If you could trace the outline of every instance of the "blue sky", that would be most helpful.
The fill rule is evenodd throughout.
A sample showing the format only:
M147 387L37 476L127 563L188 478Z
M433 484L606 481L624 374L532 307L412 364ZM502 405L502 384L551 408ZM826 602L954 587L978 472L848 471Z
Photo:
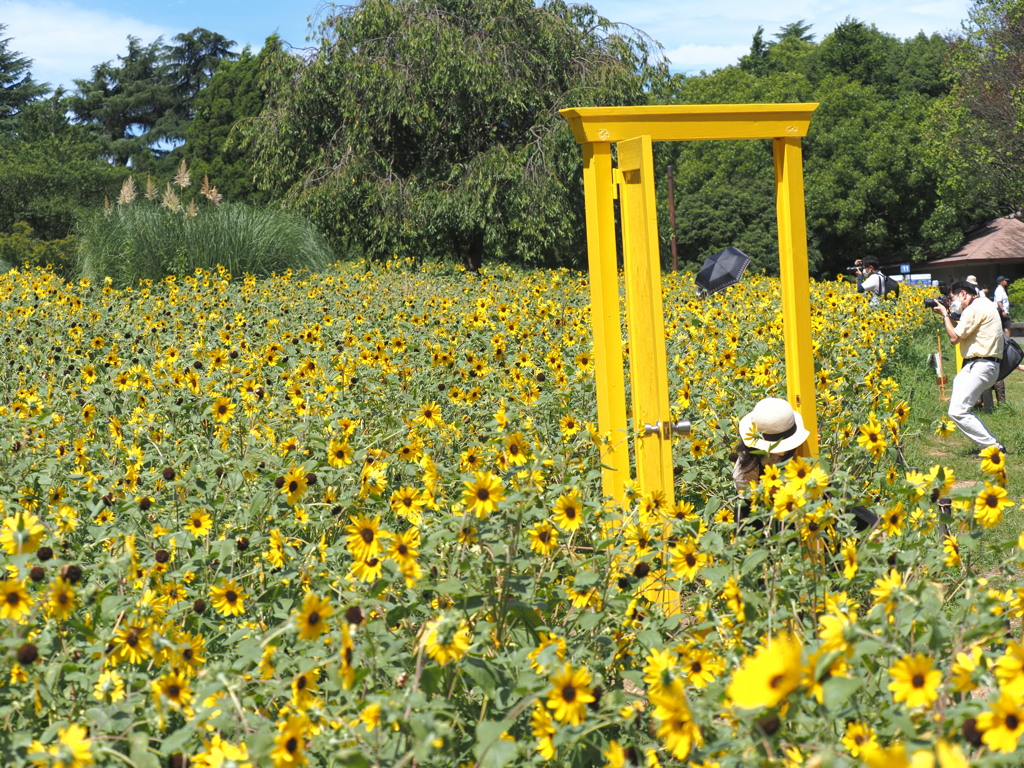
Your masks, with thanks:
M7 27L2 36L12 38L11 47L32 59L35 80L73 89L73 79L89 77L92 66L124 54L129 34L147 43L162 35L166 39L200 26L235 40L239 49L248 44L258 51L267 36L275 32L295 48L308 47L309 21L321 18L328 4L320 0L111 0L0 0L0 22ZM723 0L717 3L704 0L596 0L590 3L606 18L641 29L663 44L675 72L694 73L731 64L747 51L758 25L763 26L768 39L783 25L800 19L812 25L811 31L819 40L848 16L875 24L880 30L904 39L920 32L945 34L959 29L968 12L969 0L867 0L842 3L829 0L792 0L784 3L765 0Z

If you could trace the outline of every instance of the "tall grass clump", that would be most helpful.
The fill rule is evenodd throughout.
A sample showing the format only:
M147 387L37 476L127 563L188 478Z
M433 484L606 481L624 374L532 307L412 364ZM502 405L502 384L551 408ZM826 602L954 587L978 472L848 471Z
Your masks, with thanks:
M79 223L78 272L82 278L110 278L115 285L126 286L143 279L158 280L170 275L181 275L222 266L232 273L265 276L290 269L320 271L334 259L328 244L304 217L281 209L222 202L221 194L205 180L195 195L188 196L189 175L184 162L174 180L160 193L150 178L146 190L140 197L132 177L125 181L117 202L82 218Z

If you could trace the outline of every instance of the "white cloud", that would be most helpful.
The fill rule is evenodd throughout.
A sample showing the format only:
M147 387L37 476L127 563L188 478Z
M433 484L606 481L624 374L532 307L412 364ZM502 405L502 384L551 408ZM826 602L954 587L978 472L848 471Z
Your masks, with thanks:
M6 26L3 36L11 39L9 47L33 60L32 73L36 82L47 82L53 87L61 85L70 90L74 89L73 79L85 79L91 76L92 67L126 53L128 35L134 35L147 44L162 35L168 40L175 33L158 26L129 17L82 9L66 2L7 2L0 0L0 19Z
M719 45L685 44L664 52L670 63L670 69L675 72L696 74L703 70L707 72L737 63L740 57L749 52L750 43L743 45Z

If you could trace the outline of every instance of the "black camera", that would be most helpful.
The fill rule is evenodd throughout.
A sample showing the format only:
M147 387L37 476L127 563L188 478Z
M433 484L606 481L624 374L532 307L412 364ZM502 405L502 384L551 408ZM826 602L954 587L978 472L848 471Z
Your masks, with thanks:
M926 308L934 308L940 305L944 306L948 311L949 307L949 299L945 296L941 296L933 299L926 299L922 302Z

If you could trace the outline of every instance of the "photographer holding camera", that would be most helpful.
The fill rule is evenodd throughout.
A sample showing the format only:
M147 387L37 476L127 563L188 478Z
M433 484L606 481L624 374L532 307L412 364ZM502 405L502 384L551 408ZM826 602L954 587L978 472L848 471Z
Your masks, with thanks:
M979 397L996 383L1003 353L1004 337L999 313L995 304L980 293L977 287L965 281L956 281L951 286L946 301L929 301L925 303L941 316L951 344L959 344L963 366L954 378L948 411L949 417L963 433L982 449L995 445L1005 454L1005 449L972 410ZM960 316L955 326L951 314Z
M871 256L855 262L855 267L858 278L858 291L869 294L871 304L876 305L884 292L885 283L883 275L879 271L878 260Z

